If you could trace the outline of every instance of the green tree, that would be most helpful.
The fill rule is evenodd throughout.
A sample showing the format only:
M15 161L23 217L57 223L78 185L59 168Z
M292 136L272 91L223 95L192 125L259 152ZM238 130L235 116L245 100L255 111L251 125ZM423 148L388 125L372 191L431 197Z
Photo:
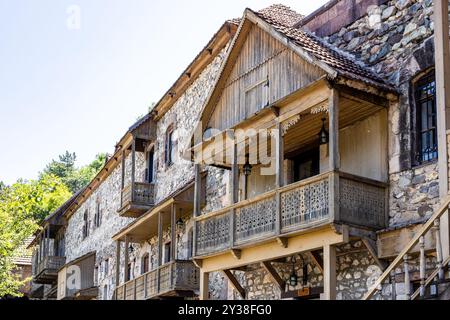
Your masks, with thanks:
M88 165L78 168L75 166L76 162L76 154L66 151L65 153L59 156L59 160L52 160L50 164L47 165L42 174L52 174L60 178L66 185L72 193L75 193L87 185L95 176L103 166L106 160L107 154L103 153L98 154L94 160Z
M42 174L38 180L19 180L11 186L4 186L0 191L0 297L7 295L19 295L18 290L23 283L13 273L15 266L12 260L23 241L34 233L38 228L39 223L71 197L71 192L61 179L51 174Z

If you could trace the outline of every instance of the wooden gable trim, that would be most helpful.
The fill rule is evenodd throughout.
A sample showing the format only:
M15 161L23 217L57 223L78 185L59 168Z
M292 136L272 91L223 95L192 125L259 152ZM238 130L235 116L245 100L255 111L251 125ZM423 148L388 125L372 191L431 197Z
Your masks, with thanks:
M229 49L219 73L217 80L207 98L204 106L201 111L200 121L198 125L205 129L221 96L223 90L226 84L228 77L232 71L235 62L238 57L248 34L254 24L270 35L307 62L321 69L327 74L327 78L332 79L337 78L337 72L326 64L318 60L293 42L289 38L278 31L272 26L259 17L250 9L246 9L243 18ZM199 141L193 141L195 135L191 135L191 140L195 145Z

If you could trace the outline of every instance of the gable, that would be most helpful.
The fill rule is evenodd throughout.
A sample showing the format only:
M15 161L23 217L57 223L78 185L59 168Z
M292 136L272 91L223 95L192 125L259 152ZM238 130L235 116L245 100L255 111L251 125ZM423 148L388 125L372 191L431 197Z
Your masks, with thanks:
M228 66L228 74L222 73L224 84L216 104L212 108L212 113L207 122L207 127L222 130L229 128L250 117L261 110L293 92L307 86L325 74L323 70L318 67L307 62L296 53L256 25L252 23L240 46L231 50L240 50L233 61L227 61L233 65Z

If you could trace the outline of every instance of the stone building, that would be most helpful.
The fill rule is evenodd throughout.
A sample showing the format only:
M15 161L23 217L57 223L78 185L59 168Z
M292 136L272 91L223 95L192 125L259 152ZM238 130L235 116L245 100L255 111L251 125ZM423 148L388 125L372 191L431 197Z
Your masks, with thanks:
M333 0L306 17L282 5L275 5L259 11L245 10L242 18L226 21L149 114L133 125L116 146L115 152L95 179L47 220L36 240L37 249L36 263L47 271L34 278L51 287L58 299L123 299L130 300L178 298L196 299L408 299L423 296L445 296L449 249L447 208L448 170L446 128L442 96L442 53L449 48L441 45L443 19L435 18L432 0ZM58 261L58 266L45 268L52 261Z

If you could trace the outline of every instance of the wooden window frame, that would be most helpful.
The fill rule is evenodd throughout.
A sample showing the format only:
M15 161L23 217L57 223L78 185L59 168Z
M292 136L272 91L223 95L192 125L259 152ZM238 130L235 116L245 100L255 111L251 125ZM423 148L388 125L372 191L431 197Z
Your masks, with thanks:
M89 211L87 209L84 211L83 218L83 233L82 231L83 240L89 237Z
M420 166L435 162L438 160L437 123L437 113L435 83L435 71L434 68L422 73L413 80L412 87L412 98L414 105L413 131L415 135L413 141L413 157L412 161L414 166ZM423 129L422 115L424 106L430 107L429 103L431 103L431 112L428 108L427 113L427 118L431 118L431 125L427 121L427 127ZM427 133L431 135L431 139L435 142L433 144L430 140L426 150L423 145L423 135ZM426 97L421 97L422 90L429 90L430 86L431 86L432 93L427 95ZM434 86L432 85L434 81Z
M164 145L164 162L167 167L170 167L174 162L173 155L174 157L174 146L175 144L173 140L173 134L175 130L174 125L172 124L170 125L169 125L166 131Z

